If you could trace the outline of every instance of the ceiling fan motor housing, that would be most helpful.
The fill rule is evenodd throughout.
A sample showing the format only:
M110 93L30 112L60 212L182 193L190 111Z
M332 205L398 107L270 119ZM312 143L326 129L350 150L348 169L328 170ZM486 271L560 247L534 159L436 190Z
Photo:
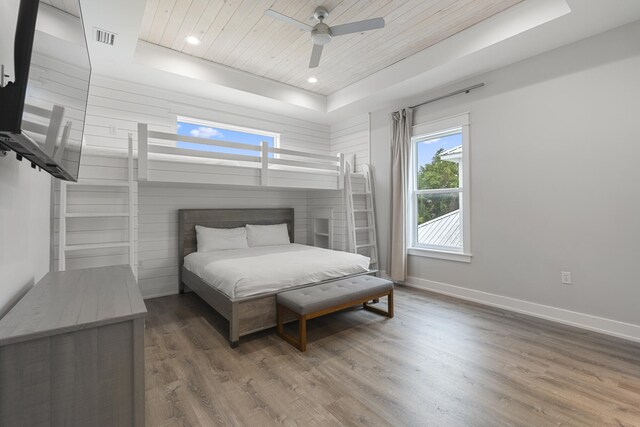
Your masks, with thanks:
M314 26L305 23L271 9L265 10L266 15L296 27L306 32L310 32L313 48L309 64L309 68L318 68L323 50L323 46L329 43L334 35L338 36L359 33L366 31L382 28L386 25L383 17L351 22L330 27L323 22L329 16L329 12L323 7L317 7L313 17L319 22Z
M326 9L322 7L318 7L315 11L313 17L317 20L321 21L329 17L329 13Z
M314 44L321 45L325 45L331 41L332 37L331 31L329 26L321 22L316 25L311 32L311 37Z

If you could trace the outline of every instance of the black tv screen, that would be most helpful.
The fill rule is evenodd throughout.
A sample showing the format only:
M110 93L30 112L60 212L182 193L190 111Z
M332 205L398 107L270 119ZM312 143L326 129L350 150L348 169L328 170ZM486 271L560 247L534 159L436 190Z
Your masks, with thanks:
M4 91L15 83L19 84L26 79L26 88L14 87L15 91L24 90L24 104L20 115L15 118L20 124L18 132L11 123L4 123L0 131L6 137L11 135L11 140L5 140L4 145L59 178L76 181L78 177L91 72L91 67L80 6L78 0L70 0L58 3L65 5L64 10L53 7L47 1L23 0L28 6L37 7L37 16L30 59L26 74L20 65L25 49L23 41L29 38L15 32L19 22L24 25L32 9L19 20L21 0L1 0L0 5L0 62L4 67ZM11 112L18 107L15 97L8 101L2 96L1 110Z

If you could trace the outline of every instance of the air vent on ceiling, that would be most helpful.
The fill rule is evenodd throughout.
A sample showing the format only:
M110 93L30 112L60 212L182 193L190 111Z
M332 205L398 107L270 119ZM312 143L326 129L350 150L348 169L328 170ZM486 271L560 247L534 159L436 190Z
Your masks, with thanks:
M113 46L115 42L115 38L116 34L108 31L96 28L95 29L96 41L100 43L102 43Z

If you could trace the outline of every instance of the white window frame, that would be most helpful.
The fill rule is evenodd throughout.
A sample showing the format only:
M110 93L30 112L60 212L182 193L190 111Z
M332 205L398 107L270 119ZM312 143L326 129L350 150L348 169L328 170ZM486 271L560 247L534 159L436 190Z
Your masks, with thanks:
M279 133L263 130L239 126L216 122L208 120L182 116L176 116L176 128L178 123L178 122L189 123L189 124L207 126L214 128L223 129L234 131L266 136L273 137L274 139L274 148L280 148L280 144L281 134ZM277 153L273 155L277 158Z
M411 142L410 159L408 171L409 175L408 179L407 204L405 211L405 216L407 227L407 254L413 256L419 256L465 262L471 262L470 203L470 171L469 152L470 138L469 134L470 120L469 113L453 116L430 122L413 126ZM462 136L462 158L460 169L462 187L459 188L460 198L460 208L462 223L462 230L463 246L461 250L450 247L443 247L417 243L417 195L422 194L434 194L440 192L450 192L457 189L435 190L418 190L416 181L417 175L417 143L424 140L455 132L460 131Z

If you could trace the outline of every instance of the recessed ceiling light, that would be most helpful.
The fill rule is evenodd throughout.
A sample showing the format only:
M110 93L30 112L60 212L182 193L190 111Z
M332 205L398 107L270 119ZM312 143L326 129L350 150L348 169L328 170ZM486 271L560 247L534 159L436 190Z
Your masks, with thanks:
M310 77L306 80L310 83L317 83L318 81L319 80L315 77Z
M202 42L197 37L193 36L189 36L185 38L186 42L192 45L198 45Z

